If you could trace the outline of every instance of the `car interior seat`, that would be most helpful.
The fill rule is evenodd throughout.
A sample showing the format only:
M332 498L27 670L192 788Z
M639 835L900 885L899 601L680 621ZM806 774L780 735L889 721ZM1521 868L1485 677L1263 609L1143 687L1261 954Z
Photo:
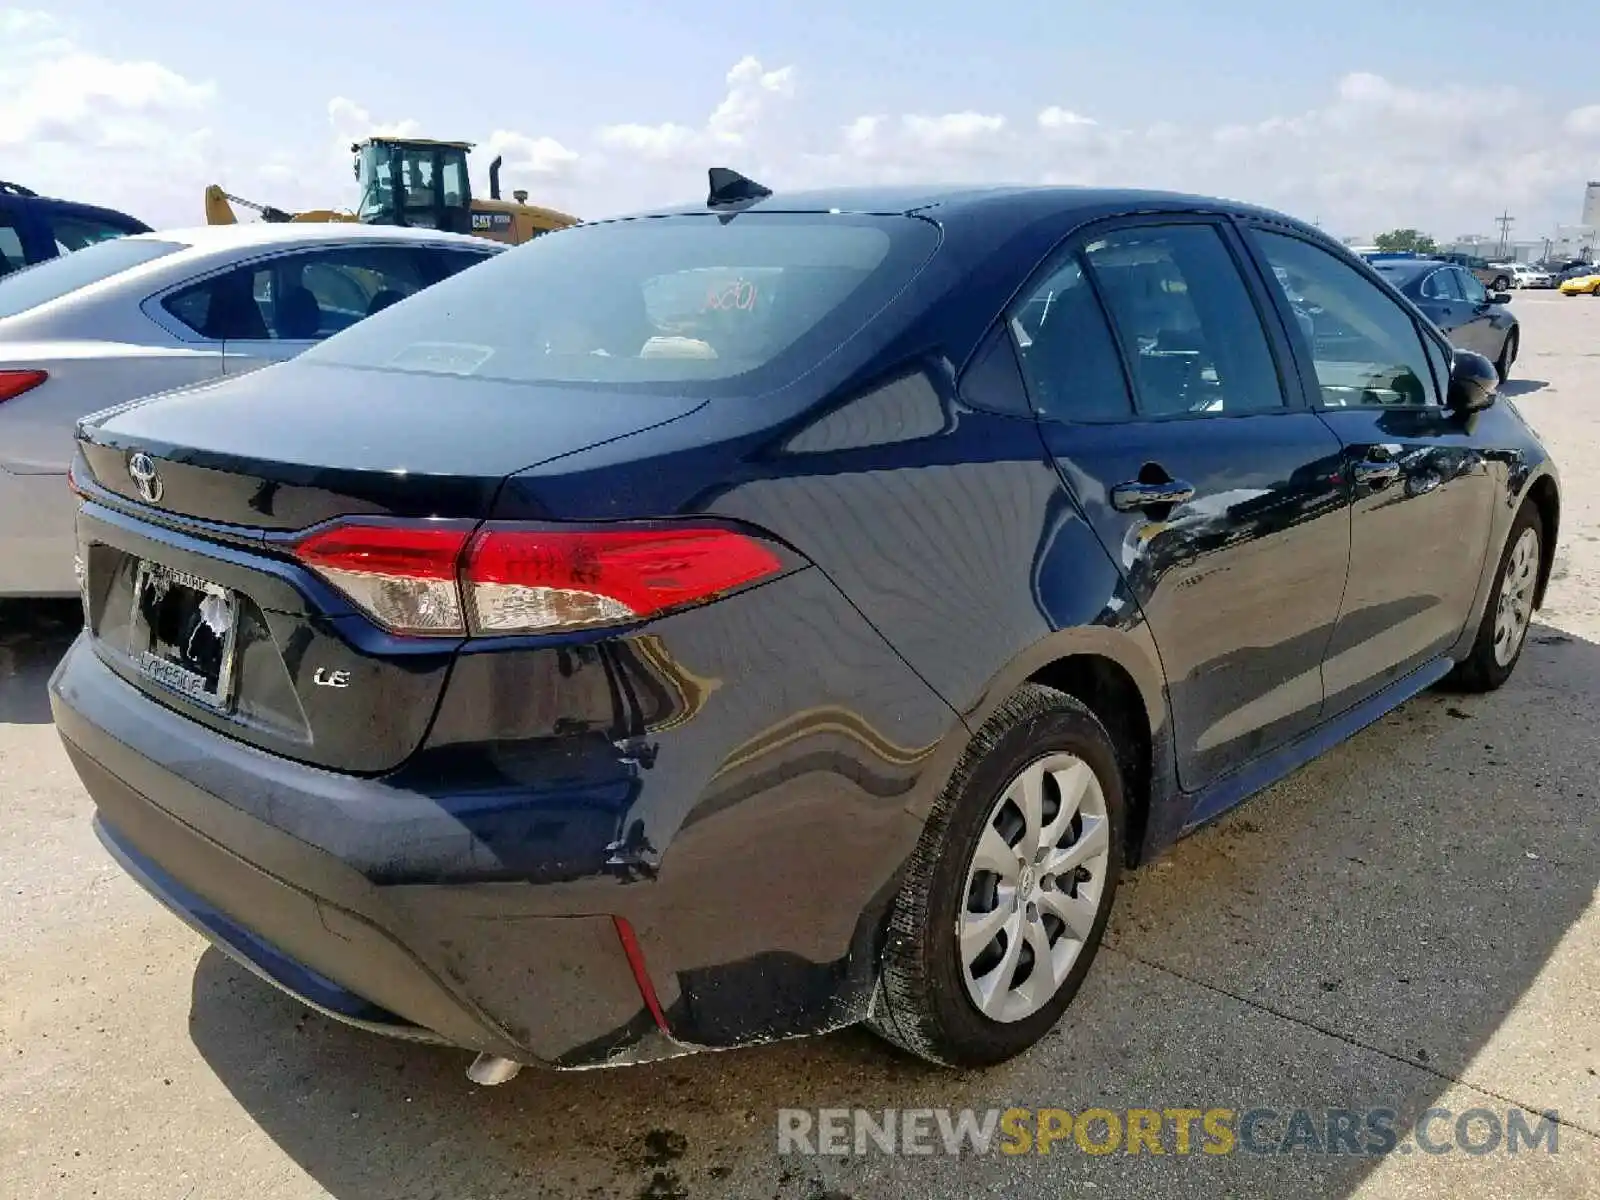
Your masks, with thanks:
M285 289L276 304L277 336L284 340L311 340L317 337L322 326L323 314L314 294L303 285L294 285Z

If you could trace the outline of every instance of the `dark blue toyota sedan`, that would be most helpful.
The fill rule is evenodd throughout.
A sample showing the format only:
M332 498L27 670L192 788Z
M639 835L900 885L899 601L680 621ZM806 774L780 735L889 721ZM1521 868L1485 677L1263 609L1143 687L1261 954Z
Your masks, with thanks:
M232 957L320 1011L376 1031L474 1050L473 1078L497 1083L525 1064L590 1067L868 1024L907 1050L948 1065L990 1065L1025 1050L1058 1022L1091 966L1122 873L1436 683L1492 690L1514 670L1550 571L1561 508L1556 469L1481 355L1458 349L1366 264L1313 228L1274 213L1206 198L1109 190L1011 188L781 195L717 171L707 203L553 233L406 300L285 365L108 411L83 422L74 470L86 628L51 681L55 717L110 852L158 898Z

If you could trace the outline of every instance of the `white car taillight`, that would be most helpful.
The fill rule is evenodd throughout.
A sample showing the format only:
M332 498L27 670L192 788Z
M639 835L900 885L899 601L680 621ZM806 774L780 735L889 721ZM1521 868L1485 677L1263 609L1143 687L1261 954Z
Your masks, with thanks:
M0 403L11 399L39 386L48 380L48 372L41 370L18 370L6 369L0 371Z
M353 521L315 532L296 546L296 555L387 629L400 633L446 635L505 635L563 631L632 622L714 598L780 572L784 564L770 546L735 530L698 524L578 531L488 523L472 534L458 523Z

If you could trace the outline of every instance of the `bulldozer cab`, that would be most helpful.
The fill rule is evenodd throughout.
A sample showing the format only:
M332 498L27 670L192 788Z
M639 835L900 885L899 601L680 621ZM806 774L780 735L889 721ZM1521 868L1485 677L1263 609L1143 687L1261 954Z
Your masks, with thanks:
M356 219L368 224L386 224L435 229L464 234L472 232L471 198L467 159L471 144L414 139L372 138L353 146L356 176L362 186Z

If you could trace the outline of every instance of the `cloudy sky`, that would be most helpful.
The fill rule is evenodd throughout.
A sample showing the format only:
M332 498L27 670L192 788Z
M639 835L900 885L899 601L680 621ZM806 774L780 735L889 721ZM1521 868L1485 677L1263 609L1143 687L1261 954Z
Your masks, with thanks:
M733 165L777 188L899 179L1112 183L1224 194L1285 209L1345 236L1412 224L1444 237L1494 231L1493 218L1509 208L1517 237L1537 237L1578 219L1584 180L1600 178L1600 7L1591 0L1346 0L1334 5L1261 0L1144 0L1123 6L1038 0L979 6L947 0L806 0L767 6L746 0L420 3L403 0L206 5L168 0L52 3L48 14L0 5L0 176L53 194L117 206L159 227L200 221L205 183L284 208L352 205L349 141L377 129L473 140L476 190L495 152L503 153L506 188L526 187L536 200L589 218L701 194L707 165Z

